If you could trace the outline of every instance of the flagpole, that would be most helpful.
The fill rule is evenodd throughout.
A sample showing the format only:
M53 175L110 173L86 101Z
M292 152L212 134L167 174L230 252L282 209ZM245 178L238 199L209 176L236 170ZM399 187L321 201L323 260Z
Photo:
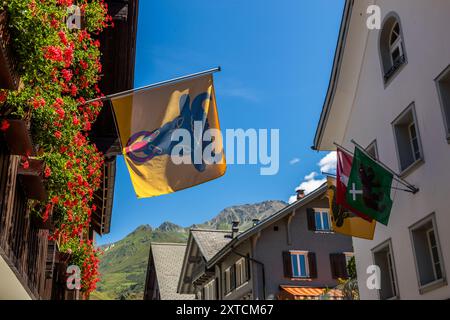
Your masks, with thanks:
M419 190L417 187L409 183L403 179L395 172L383 163L376 159L375 159L366 152L362 146L357 143L353 138L351 142L356 146L367 156L373 160L396 177L397 177L397 181L401 183L411 190L413 194L417 193Z
M97 101L101 101L108 100L114 98L127 96L140 91L145 91L143 90L158 88L163 86L180 82L185 80L199 77L221 71L221 67L219 65L218 67L207 70L200 72L163 81L148 85L141 87L128 90L121 92L116 93L85 101L82 105L88 104Z
M409 189L405 189L396 187L392 187L392 186L389 188L396 190L412 193L413 192ZM336 174L324 172L322 170L321 174L327 176L335 178L337 178L337 175Z
M419 189L413 185L409 183L403 179L396 173L391 169L381 162L379 160L375 159L364 150L364 148L357 143L352 139L351 142L360 148L363 153L392 174L395 181L399 182L400 183L409 189L410 190L406 190L398 189L399 190L409 192L415 194L419 191ZM350 151L344 147L334 142L333 144L344 151L353 156L354 154Z

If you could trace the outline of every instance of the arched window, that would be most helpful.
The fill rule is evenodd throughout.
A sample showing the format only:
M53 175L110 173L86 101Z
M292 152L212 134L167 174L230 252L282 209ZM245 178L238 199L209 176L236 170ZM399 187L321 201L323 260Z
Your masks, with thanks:
M380 54L382 63L384 79L385 83L390 80L393 75L400 69L400 67L406 63L406 57L403 34L399 18L396 14L390 14L385 20L380 35Z

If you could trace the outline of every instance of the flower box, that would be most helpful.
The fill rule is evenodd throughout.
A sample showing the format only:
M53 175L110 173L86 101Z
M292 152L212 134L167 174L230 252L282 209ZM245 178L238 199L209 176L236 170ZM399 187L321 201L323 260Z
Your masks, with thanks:
M15 119L0 119L0 121L6 121L8 126L6 130L3 132L4 138L9 150L11 155L31 156L35 155L30 133L29 134L28 125L25 120Z
M23 188L25 194L27 198L41 201L45 201L47 198L47 193L44 185L43 176L43 170L44 164L42 160L41 160L31 158L27 160L29 164L26 168L23 165L19 166L17 174L20 182Z
M6 11L0 11L0 88L2 89L17 90L19 86L19 76L17 72L17 65L12 52L11 47L11 39L10 34L8 29L7 16Z
M53 219L53 209L50 209L49 213L48 218L45 222L43 221L42 217L35 215L36 214L31 215L31 222L35 228L42 230L48 230L52 231L56 229L56 226ZM49 241L48 246L48 252L49 258L52 257L53 261L57 255L58 249L54 241Z

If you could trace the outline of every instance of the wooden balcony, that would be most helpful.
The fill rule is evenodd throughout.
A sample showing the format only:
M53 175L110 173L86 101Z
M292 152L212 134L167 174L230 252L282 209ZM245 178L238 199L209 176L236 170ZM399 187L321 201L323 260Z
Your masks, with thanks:
M21 183L21 174L20 157L12 155L4 142L0 142L0 254L19 281L29 296L33 299L79 299L79 292L66 290L65 281L65 271L67 267L67 259L61 259L56 244L48 240L49 232L48 228L34 222L33 217L30 213L29 200Z
M10 44L11 38L8 28L7 21L7 15L5 11L0 11L0 89L16 90L19 85L19 76L17 72L17 65L12 52Z
M38 299L45 296L45 273L48 245L48 231L37 229L31 222L29 211L28 201L21 186L18 182L17 171L18 173L20 157L16 156L12 156L7 152L7 148L3 144L0 151L0 253L17 277L29 295L33 298Z

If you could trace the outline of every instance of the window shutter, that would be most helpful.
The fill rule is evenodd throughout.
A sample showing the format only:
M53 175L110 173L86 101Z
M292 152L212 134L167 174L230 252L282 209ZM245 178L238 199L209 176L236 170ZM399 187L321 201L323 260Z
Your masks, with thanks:
M309 278L314 279L318 278L317 277L317 267L316 254L313 252L309 252L308 254L309 272Z
M331 270L333 279L337 279L340 278L344 279L348 278L347 266L345 254L330 254L330 258Z
M308 230L312 231L316 231L315 217L315 213L314 209L310 208L308 208L306 209L307 213L307 218Z
M231 268L231 275L230 273L231 281L231 290L229 291L233 291L236 287L236 264L234 264Z
M247 269L247 279L246 279L247 281L251 279L251 265L250 256L251 255L247 254L247 258L245 260L246 265Z
M291 256L290 252L286 251L282 253L283 259L283 263L284 277L287 278L291 278L293 277L292 270L292 265Z
M215 299L213 300L218 300L220 299L219 284L219 278L216 278L214 286L215 288Z

